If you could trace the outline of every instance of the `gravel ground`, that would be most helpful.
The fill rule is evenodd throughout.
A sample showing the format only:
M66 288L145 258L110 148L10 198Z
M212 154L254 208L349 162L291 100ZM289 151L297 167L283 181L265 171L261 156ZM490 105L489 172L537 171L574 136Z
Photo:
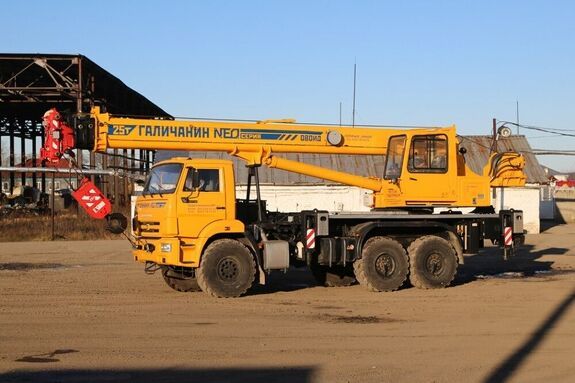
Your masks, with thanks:
M404 289L391 293L372 293L359 286L328 288L315 286L309 272L298 269L271 275L269 284L240 299L215 299L201 293L179 293L170 289L159 275L144 275L142 265L132 261L127 242L115 241L0 243L0 382L322 382L575 382L575 240L575 225L559 225L540 234L528 236L526 246L517 257L506 263L490 248L485 255L467 257L452 287L439 290Z

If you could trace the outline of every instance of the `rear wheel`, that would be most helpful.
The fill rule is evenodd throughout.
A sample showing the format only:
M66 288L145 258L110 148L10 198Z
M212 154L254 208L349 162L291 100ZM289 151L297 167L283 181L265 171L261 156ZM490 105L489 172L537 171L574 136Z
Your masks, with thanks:
M370 291L394 291L401 287L407 278L409 267L408 257L403 247L399 242L387 237L371 237L365 244L362 251L362 258L355 261L354 264L355 275L360 284L365 285Z
M196 272L197 280L199 285L203 291L215 297L237 297L243 295L252 285L255 279L256 267L254 259L251 253L244 245L237 241L232 239L219 239L210 244L204 252L200 265Z
M424 289L441 288L448 286L453 280L457 271L458 261L456 252L450 242L438 236L429 235L419 238L412 242L408 249L410 261L410 281L413 286Z
M187 268L175 268L166 266L162 266L161 270L163 278L167 285L173 289L180 292L192 292L201 291L194 273L191 269Z
M353 269L351 267L335 266L330 267L316 264L312 264L310 267L312 274L319 285L330 287L340 287L349 286L356 282Z

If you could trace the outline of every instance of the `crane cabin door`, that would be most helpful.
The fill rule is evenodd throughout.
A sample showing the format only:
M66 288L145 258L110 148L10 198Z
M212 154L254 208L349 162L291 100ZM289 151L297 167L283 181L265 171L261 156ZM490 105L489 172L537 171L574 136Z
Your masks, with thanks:
M184 182L178 200L178 228L180 236L195 238L199 237L202 230L212 223L218 221L226 219L226 198L225 194L223 168L215 166L206 166L205 168L195 167L191 167L187 168Z
M406 206L449 206L456 201L455 179L453 175L455 171L455 164L450 164L450 155L447 135L440 134L438 135L413 135L407 145L406 160L404 162L399 184Z

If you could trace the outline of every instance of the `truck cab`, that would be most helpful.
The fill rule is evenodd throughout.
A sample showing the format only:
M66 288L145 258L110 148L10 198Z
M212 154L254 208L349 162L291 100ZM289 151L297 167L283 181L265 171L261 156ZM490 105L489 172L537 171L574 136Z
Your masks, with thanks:
M141 195L137 199L133 223L134 231L139 246L133 250L135 259L141 262L152 262L158 265L165 265L195 267L199 265L202 250L210 239L219 236L243 235L245 228L244 222L236 218L236 203L234 175L232 162L225 160L214 160L192 159L180 157L160 162L153 167L147 178Z

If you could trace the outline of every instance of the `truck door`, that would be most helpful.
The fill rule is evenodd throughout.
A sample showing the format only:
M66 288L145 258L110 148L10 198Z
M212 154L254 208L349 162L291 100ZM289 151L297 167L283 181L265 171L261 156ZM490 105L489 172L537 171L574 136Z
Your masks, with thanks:
M197 238L200 232L208 225L213 222L226 219L226 203L223 173L223 169L217 167L195 168L188 168L185 180L181 188L178 199L178 227L180 236Z
M448 140L446 135L414 135L408 145L407 159L404 163L399 185L406 205L448 205L456 201L456 192L453 178L450 174L456 171L455 164L449 164Z

